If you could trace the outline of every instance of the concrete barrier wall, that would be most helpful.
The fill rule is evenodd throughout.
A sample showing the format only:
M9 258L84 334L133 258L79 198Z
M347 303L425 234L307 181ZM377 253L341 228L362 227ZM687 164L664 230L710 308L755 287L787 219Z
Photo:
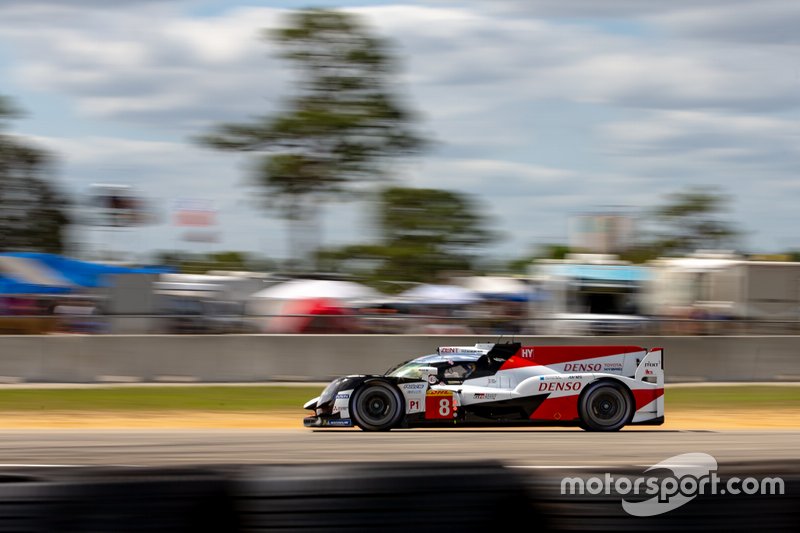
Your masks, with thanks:
M471 345L477 342L494 342L496 337L344 335L264 335L166 336L0 336L0 381L87 383L102 381L174 381L237 382L286 380L317 381L348 373L382 373L391 366L415 356L434 352L439 345ZM800 337L791 336L755 337L521 337L517 339L527 345L549 345L626 344L664 348L667 381L741 381L800 380Z

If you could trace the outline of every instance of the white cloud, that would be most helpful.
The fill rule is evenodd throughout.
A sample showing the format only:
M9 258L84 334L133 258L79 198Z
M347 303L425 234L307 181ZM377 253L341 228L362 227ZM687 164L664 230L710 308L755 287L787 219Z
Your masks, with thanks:
M265 8L244 8L232 10L218 17L203 19L186 18L162 5L146 5L136 10L117 11L113 10L88 11L82 19L80 6L69 8L54 8L65 13L63 17L34 18L12 11L0 23L0 37L8 39L20 53L17 74L21 82L40 91L67 94L77 101L78 109L88 116L124 120L135 123L158 123L161 128L190 128L209 120L217 120L224 115L239 117L269 109L277 99L287 74L270 55L270 47L260 39L260 29L275 24L281 10Z
M634 121L613 123L601 128L607 151L629 172L649 176L655 193L666 193L684 186L700 184L718 186L735 197L735 216L746 230L755 231L747 244L759 250L800 245L794 231L796 216L795 206L800 200L800 188L795 171L800 167L800 125L793 119L756 115L728 115L720 113L683 111L679 112L657 112Z
M673 10L655 15L647 19L667 31L676 34L701 40L718 40L730 43L788 44L795 45L800 44L800 36L797 31L800 20L800 4L783 0L762 0L758 2L745 2L733 8L727 2L691 5L681 10Z
M399 52L409 58L406 79L413 85L415 94L436 101L423 103L434 118L451 118L504 103L548 99L650 108L680 109L687 108L765 109L793 108L800 104L795 64L796 50L755 49L745 45L712 46L680 40L615 34L611 31L578 23L495 14L459 7L428 7L409 5L363 7L353 10L367 17L384 34L402 45ZM0 26L0 34L17 43L24 60L19 72L23 81L40 90L65 92L76 98L84 112L103 117L149 122L171 109L173 121L182 122L190 114L197 118L190 125L217 119L225 112L234 118L275 106L286 90L287 68L271 54L271 45L258 38L261 29L278 25L282 10L270 8L236 8L215 16L189 18L162 5L147 5L135 11L94 11L81 22L73 17L23 19ZM687 18L687 11L676 10L672 15L659 8L657 19L664 28L671 29L670 16ZM586 10L590 4L575 1L570 9ZM619 2L616 9L632 9L628 2Z
M790 3L699 0L644 2L639 0L492 2L466 1L368 6L355 8L396 45L407 86L396 87L426 119L423 125L440 143L429 158L409 165L409 182L419 186L452 188L476 194L512 237L505 249L512 251L529 242L565 233L567 215L601 205L648 205L660 194L691 183L717 182L742 199L741 216L770 243L780 231L763 214L764 206L797 196L798 134L794 121L799 105L796 28L799 9ZM81 118L97 120L112 137L89 136L52 140L50 145L65 157L66 179L80 185L95 180L139 181L166 199L190 191L201 196L218 195L234 206L247 198L242 157L208 151L176 140L201 132L212 122L237 120L276 109L290 89L288 66L275 58L273 46L259 38L261 29L277 25L284 11L275 7L232 7L194 16L185 11L192 2L140 2L135 9L86 8L95 2L17 1L0 4L0 42L14 53L3 76L13 76L17 86L42 95L55 95ZM249 207L227 215L237 243L262 241L263 227L275 234L275 248L282 248L282 225L269 226ZM328 237L340 243L358 232L338 215ZM146 141L113 138L115 130L133 127ZM547 159L552 146L562 153ZM791 215L777 208L775 217Z
M795 62L798 49L754 48L747 43L718 45L681 39L662 34L629 35L571 20L556 22L551 20L508 16L456 7L432 8L413 6L389 6L359 9L383 32L400 42L409 58L410 79L419 95L431 94L437 103L428 107L441 116L449 117L511 101L522 103L536 99L597 103L646 108L719 108L747 110L793 108L800 105Z
M719 113L681 111L677 112L657 112L637 121L612 123L602 128L609 152L613 155L652 165L658 162L673 167L677 165L704 169L708 164L726 166L725 171L729 173L742 165L755 166L766 175L783 170L783 165L800 169L800 124L793 120L760 115L727 115ZM675 154L680 154L680 159L675 159Z

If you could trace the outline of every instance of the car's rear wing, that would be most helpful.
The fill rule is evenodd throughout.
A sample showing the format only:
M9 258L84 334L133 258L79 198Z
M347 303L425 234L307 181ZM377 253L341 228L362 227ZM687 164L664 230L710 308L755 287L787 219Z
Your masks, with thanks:
M478 343L473 346L439 346L436 353L443 354L467 354L465 355L483 354L487 353L496 345L493 343Z

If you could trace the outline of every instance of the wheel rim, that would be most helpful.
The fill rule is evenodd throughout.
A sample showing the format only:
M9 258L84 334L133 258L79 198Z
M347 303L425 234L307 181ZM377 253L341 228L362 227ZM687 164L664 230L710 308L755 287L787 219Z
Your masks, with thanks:
M376 388L370 388L361 397L359 403L359 412L364 421L371 425L382 425L390 421L394 415L395 407L393 399L390 393L384 389Z
M622 394L619 390L609 387L605 387L592 395L589 402L589 410L595 422L603 426L613 426L623 421L626 414L626 401Z

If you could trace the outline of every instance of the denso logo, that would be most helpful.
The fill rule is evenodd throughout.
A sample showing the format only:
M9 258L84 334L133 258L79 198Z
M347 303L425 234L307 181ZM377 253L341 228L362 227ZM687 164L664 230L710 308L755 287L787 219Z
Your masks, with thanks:
M532 348L522 348L521 352L521 356L524 358L533 358L534 356L534 349Z
M550 392L559 391L579 391L582 386L582 382L575 382L571 381L563 382L555 382L552 381L548 382L543 382L539 384L539 391L546 391Z
M602 365L599 363L592 364L588 364L580 363L581 364L573 363L569 363L564 365L564 372L595 372L600 371Z

